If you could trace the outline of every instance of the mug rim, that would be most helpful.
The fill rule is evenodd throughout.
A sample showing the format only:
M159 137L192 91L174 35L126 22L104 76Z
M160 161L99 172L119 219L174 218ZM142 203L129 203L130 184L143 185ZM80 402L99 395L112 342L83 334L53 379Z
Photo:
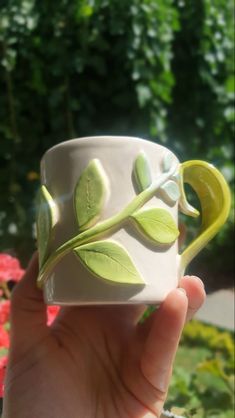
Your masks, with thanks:
M157 146L161 148L168 149L167 147L152 140L135 136L117 135L93 135L95 136L90 136L78 137L63 141L56 144L51 147L45 151L41 158L41 160L52 152L56 151L58 149L65 147L69 147L74 145L77 143L82 145L86 142L95 140L99 141L107 139L111 142L111 141L116 142L122 140L130 140L134 143L140 143L138 142L150 144ZM174 154L175 156L174 152L170 151Z

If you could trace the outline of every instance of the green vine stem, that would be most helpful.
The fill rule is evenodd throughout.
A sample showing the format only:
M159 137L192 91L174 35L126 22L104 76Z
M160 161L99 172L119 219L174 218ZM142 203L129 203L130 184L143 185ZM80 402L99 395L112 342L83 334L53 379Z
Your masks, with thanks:
M69 253L73 249L99 238L108 232L116 230L128 220L130 216L152 198L159 187L174 174L177 168L177 165L173 165L169 171L164 173L146 189L138 195L120 212L112 217L77 235L66 242L59 247L50 255L41 269L38 276L37 283L40 288L43 286L51 271L63 257Z

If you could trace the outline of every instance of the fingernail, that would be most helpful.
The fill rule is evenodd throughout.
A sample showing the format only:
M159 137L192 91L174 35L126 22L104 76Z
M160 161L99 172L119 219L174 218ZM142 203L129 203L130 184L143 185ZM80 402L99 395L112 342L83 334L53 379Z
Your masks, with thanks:
M183 295L187 295L187 294L184 288L177 288L177 292L178 290L179 292L185 294Z
M198 277L193 275L189 276L191 275L186 275L185 278L188 279L194 279L198 281L203 288L205 287L203 281Z
M191 276L192 278L198 281L203 288L205 287L203 282L199 277L195 276Z

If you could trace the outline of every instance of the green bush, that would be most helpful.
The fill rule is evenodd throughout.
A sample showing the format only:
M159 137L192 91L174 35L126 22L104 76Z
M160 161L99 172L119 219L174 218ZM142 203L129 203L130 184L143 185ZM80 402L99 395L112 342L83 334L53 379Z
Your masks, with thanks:
M0 186L1 190L0 217L1 250L14 249L23 261L27 260L34 244L32 229L34 214L33 200L38 186L39 160L45 150L59 141L78 136L98 134L122 134L143 136L170 146L179 156L181 160L200 158L209 160L220 167L232 186L234 181L232 164L233 104L234 81L233 70L233 41L232 0L142 0L59 0L55 2L41 2L34 0L2 0L0 7L0 131L1 138L0 157ZM209 256L217 261L210 264L215 266L215 271L230 274L232 270L231 260L213 256L223 249L223 255L231 252L231 226L227 228L206 255L205 265Z
M188 418L234 418L234 340L231 334L213 327L196 321L193 321L185 327L180 347L177 354L175 366L167 403L168 408Z

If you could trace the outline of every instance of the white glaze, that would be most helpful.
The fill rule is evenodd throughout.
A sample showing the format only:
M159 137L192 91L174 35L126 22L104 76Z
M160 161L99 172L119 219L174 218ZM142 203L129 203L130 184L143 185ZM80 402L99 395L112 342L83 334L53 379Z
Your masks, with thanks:
M107 219L119 212L136 196L136 191L132 173L134 161L140 152L144 151L150 163L152 174L155 178L161 174L163 157L167 150L165 147L138 138L105 136L74 139L57 145L49 150L44 156L41 163L41 179L59 206L59 224L55 227L52 251L78 233L74 214L73 201L73 190L79 177L92 158L96 158L100 160L109 180L110 196L101 216L100 221ZM107 237L122 244L127 250L144 279L146 283L146 287L112 285L94 277L81 265L72 253L65 256L55 268L44 287L44 295L46 303L65 304L112 304L135 303L159 303L164 299L169 291L178 285L178 247L177 242L163 249L147 241L137 233L134 227L130 224ZM146 208L155 207L166 208L177 222L178 214L178 203L170 206L161 199L161 195L157 193L144 207ZM174 156L175 163L179 164L178 159Z

